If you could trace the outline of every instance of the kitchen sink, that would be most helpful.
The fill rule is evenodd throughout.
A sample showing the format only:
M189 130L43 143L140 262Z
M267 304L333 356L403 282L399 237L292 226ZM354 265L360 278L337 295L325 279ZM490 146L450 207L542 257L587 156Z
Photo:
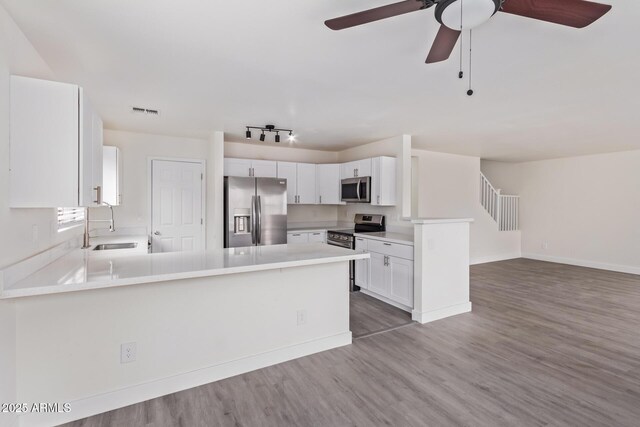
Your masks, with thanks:
M139 245L136 243L113 243L109 244L102 244L96 245L96 247L92 250L97 251L107 250L126 249L133 249L137 247Z

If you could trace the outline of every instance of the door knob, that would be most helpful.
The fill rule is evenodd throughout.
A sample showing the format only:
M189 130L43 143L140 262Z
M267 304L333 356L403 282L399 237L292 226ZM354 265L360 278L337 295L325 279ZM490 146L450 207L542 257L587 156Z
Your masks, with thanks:
M161 233L159 231L155 231L154 234L155 235L159 236Z

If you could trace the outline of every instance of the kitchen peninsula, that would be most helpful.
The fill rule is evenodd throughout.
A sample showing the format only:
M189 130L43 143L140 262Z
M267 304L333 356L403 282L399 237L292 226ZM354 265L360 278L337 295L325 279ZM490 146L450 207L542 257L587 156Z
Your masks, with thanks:
M93 255L79 249L74 249L36 272L14 283L5 283L0 299L15 306L19 386L18 401L71 402L74 417L57 413L56 423L106 411L339 346L350 344L348 267L350 260L365 259L370 255L321 244L291 244L272 246L126 256ZM35 425L45 419L41 414L24 414L22 424ZM133 342L134 360L128 364L122 351ZM53 421L52 414L46 414L47 423Z

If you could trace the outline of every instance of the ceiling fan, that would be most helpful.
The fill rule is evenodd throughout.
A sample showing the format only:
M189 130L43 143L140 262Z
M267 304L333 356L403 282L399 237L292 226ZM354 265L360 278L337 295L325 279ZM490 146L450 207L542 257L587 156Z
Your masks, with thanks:
M462 30L471 29L487 21L498 11L576 28L583 28L594 22L610 10L612 6L581 0L406 0L400 2L352 14L325 21L325 25L333 30L340 30L399 15L429 8L435 6L435 18L441 25L425 63L434 63L448 59L456 44Z

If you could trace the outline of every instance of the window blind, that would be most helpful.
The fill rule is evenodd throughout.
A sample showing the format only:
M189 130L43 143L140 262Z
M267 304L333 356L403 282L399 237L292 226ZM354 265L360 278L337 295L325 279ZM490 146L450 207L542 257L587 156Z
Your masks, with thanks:
M74 225L78 224L84 221L85 216L85 212L84 208L57 208L57 216L58 228L65 228Z

